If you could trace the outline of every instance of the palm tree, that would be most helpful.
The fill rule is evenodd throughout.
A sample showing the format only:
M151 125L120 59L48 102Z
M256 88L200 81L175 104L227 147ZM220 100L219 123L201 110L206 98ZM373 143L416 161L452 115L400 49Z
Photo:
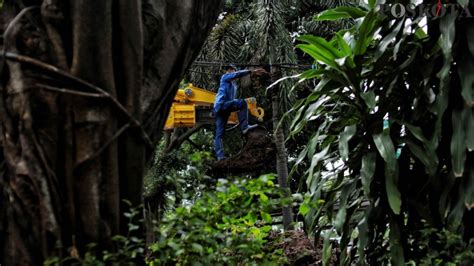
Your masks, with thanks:
M270 65L277 63L296 63L296 55L292 47L291 37L285 27L285 21L283 15L288 6L283 2L278 0L259 0L256 4L254 12L255 23L252 30L254 38L253 41L258 43L253 61L258 62L267 62L270 66L273 78L278 78L281 73L279 69ZM284 83L279 86L274 86L271 91L272 95L272 103L274 138L277 152L276 159L276 166L278 177L278 183L286 192L286 196L290 196L291 192L288 188L288 158L285 145L285 139L283 127L279 125L281 117L280 113L281 107L288 104L289 87L287 83ZM283 225L285 229L291 229L293 220L291 203L283 207Z
M286 22L283 15L289 7L288 2L272 0L255 0L250 6L247 1L237 1L237 4L242 3L234 10L249 10L238 15L232 14L227 14L214 29L198 59L204 61L233 62L241 63L250 62L257 64L263 63L270 65L276 63L296 63L297 59L289 32L286 28ZM287 197L291 194L288 188L288 162L285 146L284 128L278 126L281 117L280 113L285 112L290 104L289 83L284 83L277 87L273 87L271 100L273 116L272 122L274 130L274 139L277 150L277 168L279 185L287 191ZM219 72L219 65L209 68L195 65L190 74L190 78L194 83L203 84L202 86L217 87L218 81L209 71ZM291 229L292 215L291 205L283 207L284 229ZM271 71L280 76L280 71L272 67Z

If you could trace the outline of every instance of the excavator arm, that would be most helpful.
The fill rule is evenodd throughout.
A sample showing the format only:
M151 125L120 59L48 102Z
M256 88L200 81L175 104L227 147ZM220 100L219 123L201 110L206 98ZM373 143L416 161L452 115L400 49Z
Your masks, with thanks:
M214 119L212 109L216 94L201 88L196 87L190 84L185 89L179 89L175 97L172 105L165 125L165 129L171 129L179 127L184 127L191 128L198 124L214 124ZM246 100L250 114L255 117L259 122L263 121L264 113L264 109L258 106L255 98L247 98ZM233 125L238 123L237 113L233 112L229 117L228 124Z
M271 136L264 127L260 126L245 134L245 143L240 152L226 160L216 161L211 168L216 175L220 175L224 173L245 173L255 171L255 170L274 169L275 156L276 152ZM189 84L186 88L178 90L173 102L165 125L165 129L183 128L193 128L198 124L211 125L215 123L212 110L216 94L201 88ZM258 106L255 98L246 98L249 113L259 121L263 121L264 113L264 109ZM235 126L238 122L237 112L232 112L227 123Z

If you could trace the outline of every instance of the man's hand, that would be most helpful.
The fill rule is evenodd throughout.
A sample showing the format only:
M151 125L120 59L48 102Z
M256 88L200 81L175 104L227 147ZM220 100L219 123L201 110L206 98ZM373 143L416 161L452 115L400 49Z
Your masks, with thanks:
M265 69L261 68L255 68L257 69L253 69L251 73L254 76L260 76L269 75L269 74Z

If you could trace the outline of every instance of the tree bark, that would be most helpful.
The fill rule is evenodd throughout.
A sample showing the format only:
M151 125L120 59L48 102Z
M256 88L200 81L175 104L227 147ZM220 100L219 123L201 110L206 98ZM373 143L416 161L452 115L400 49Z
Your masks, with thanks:
M288 185L288 158L285 145L285 138L284 134L283 127L280 123L281 118L279 104L279 97L278 92L279 86L278 84L271 88L272 96L272 108L273 116L274 140L276 148L276 165L278 177L278 182L281 188L283 188L285 192L285 197L290 198L291 196L291 192ZM283 225L285 230L289 230L293 229L293 214L291 206L291 203L290 203L282 208L283 221ZM279 70L275 67L272 67L271 72L275 82L281 74Z
M64 256L69 249L71 257L83 254L85 245L92 242L98 243L100 248L111 247L110 236L126 231L126 224L121 221L121 213L126 210L121 201L126 198L134 205L140 204L144 166L153 147L149 144L158 140L167 115L168 109L182 76L198 52L217 17L221 4L221 0L158 0L96 1L92 0L72 1L45 0L19 1L5 1L0 18L0 25L4 38L0 46L0 90L0 265L37 265L51 255Z

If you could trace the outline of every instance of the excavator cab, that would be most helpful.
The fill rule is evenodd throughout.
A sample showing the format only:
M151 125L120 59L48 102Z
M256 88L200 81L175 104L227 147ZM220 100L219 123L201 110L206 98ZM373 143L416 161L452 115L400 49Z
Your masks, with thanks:
M173 101L164 129L171 129L179 127L191 128L199 124L214 124L213 105L216 95L216 93L197 87L190 83L185 89L179 89ZM264 113L264 109L258 106L255 98L246 98L247 103L250 115L254 116L259 122L263 122ZM237 112L233 112L230 116L228 122L229 125L236 125L238 122Z

